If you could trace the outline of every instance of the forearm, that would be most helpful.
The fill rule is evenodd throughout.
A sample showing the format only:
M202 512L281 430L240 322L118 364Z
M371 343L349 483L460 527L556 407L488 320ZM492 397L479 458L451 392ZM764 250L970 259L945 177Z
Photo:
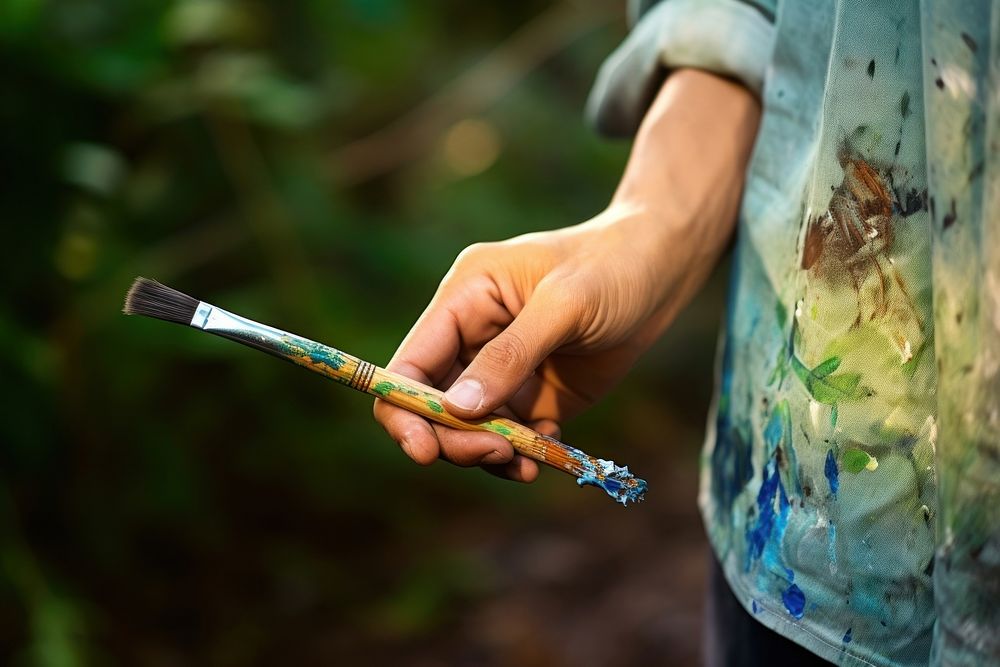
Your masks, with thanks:
M756 97L739 83L699 70L683 69L674 73L666 80L640 126L631 155L611 204L642 210L659 223L659 230L645 230L672 244L685 239L718 249L725 245L734 227L746 169L760 119L760 104Z
M733 229L744 173L760 114L757 100L736 83L694 70L680 70L672 74L646 116L618 191L608 209L584 224L468 247L445 277L436 294L390 363L390 369L429 384L448 387L443 406L454 416L476 420L503 407L523 421L550 426L582 410L613 386L697 290L721 253ZM470 434L432 427L421 418L378 400L375 415L413 460L426 464L439 457L464 465L510 461L504 474L529 482L537 473L537 466L513 457L513 449L495 434Z
M649 321L642 331L641 344L650 345L697 292L714 267L734 232L743 183L761 112L758 99L739 83L698 70L682 69L669 76L646 115L637 134L628 164L607 212L589 223L604 227L604 239L615 238L633 248L635 265L646 273L638 282L649 285L653 297L647 312Z

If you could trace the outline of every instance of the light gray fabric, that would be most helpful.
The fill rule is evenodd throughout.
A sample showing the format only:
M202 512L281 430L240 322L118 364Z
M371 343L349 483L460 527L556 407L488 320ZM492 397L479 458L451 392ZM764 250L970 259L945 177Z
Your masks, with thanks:
M586 114L599 132L608 136L623 137L633 135L669 70L685 67L703 69L735 78L759 94L774 45L774 27L767 17L767 8L737 0L668 0L652 6L648 3L633 3L631 15L642 12L630 35L602 66L588 100Z

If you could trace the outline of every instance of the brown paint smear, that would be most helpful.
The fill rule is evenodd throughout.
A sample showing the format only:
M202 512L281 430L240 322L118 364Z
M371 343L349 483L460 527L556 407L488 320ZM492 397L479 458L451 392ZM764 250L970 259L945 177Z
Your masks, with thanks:
M862 286L874 277L876 287L867 320L886 316L890 308L890 292L895 282L913 314L917 312L902 278L893 267L889 255L895 242L894 225L894 198L890 177L853 152L846 143L837 154L844 173L843 181L834 191L827 211L809 220L803 247L801 267L810 272L810 276L836 286L848 279L858 297L858 313L854 325L860 325L863 319Z

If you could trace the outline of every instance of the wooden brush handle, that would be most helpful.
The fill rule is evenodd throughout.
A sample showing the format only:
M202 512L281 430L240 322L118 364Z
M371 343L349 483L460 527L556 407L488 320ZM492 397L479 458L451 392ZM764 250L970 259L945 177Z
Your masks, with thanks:
M581 464L569 454L569 447L555 439L541 434L513 420L496 415L491 415L481 420L469 421L453 416L443 406L443 392L386 369L376 367L371 385L366 392L395 405L447 426L464 430L484 430L498 434L507 439L518 453L579 477L585 474Z
M515 421L495 415L477 421L467 421L447 413L443 403L443 392L330 347L292 335L284 337L282 355L297 364L355 389L375 396L402 408L448 426L464 430L483 430L499 434L510 442L517 452L527 457L581 478L588 473L584 462L598 460L555 439L537 432Z

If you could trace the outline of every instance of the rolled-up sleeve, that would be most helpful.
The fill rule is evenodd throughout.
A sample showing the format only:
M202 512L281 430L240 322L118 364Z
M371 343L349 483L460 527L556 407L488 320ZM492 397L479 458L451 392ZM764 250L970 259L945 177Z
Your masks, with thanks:
M774 0L770 2L750 2L739 0L665 0L639 9L636 23L629 35L602 65L588 99L586 113L589 122L603 135L622 137L634 134L660 85L671 70L684 67L698 68L736 79L759 94L774 45Z

